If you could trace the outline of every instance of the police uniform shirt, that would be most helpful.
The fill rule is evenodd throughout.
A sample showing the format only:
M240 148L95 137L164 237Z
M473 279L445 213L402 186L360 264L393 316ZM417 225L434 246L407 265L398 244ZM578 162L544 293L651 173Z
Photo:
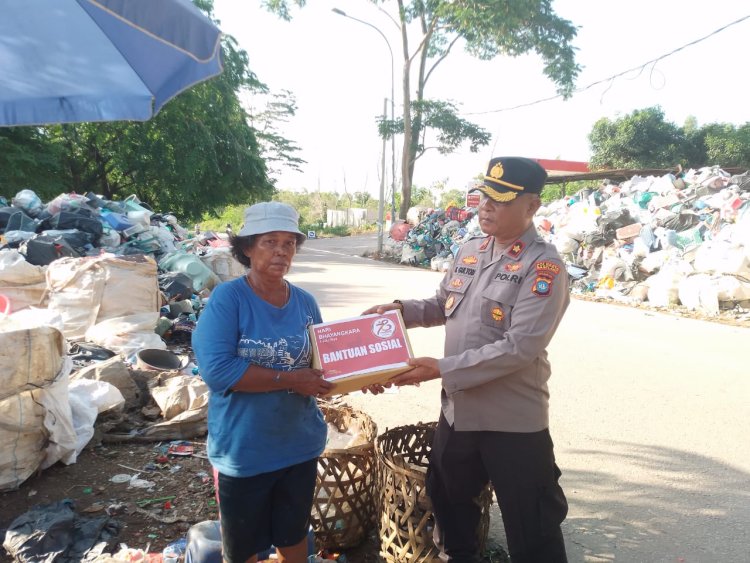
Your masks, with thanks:
M470 240L458 251L452 270L446 273L435 296L429 299L403 301L403 316L407 327L445 325L446 334L444 356L439 362L443 388L441 396L443 415L459 431L537 432L548 427L548 380L551 374L546 349L569 303L568 280L564 265L554 247L543 240L532 225L519 239L503 250L494 248L494 238L487 237Z

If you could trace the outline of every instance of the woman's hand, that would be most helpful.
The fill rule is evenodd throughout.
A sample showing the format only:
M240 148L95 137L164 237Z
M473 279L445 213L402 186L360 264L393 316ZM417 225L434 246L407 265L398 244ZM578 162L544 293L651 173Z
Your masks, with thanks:
M387 304L375 305L364 311L361 315L376 314L382 314L387 311L394 310L399 310L403 311L403 307L401 303L389 303Z
M322 370L310 368L305 368L284 373L289 374L289 388L296 393L306 396L310 396L321 397L329 393L333 387L332 383L324 379Z

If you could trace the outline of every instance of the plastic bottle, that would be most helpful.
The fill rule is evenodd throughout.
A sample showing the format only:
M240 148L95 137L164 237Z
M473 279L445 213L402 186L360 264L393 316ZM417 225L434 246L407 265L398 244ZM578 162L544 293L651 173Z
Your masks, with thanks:
M162 553L162 563L178 563L180 556L178 552L171 546L167 546Z

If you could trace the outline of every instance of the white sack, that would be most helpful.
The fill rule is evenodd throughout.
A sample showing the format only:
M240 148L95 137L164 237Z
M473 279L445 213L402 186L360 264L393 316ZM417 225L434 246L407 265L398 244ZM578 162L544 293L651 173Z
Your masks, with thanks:
M17 314L6 318L0 327L0 400L26 390L35 389L52 383L58 375L62 367L67 348L65 340L61 332L52 326L37 326L23 329L23 324L12 320Z
M166 349L165 343L154 331L160 313L156 312L143 313L106 320L93 326L86 331L86 341L92 342L115 352L126 358L132 356L139 350L146 348Z
M678 295L680 303L691 310L700 310L712 314L717 314L719 311L719 302L716 282L709 274L695 274L697 275L688 276L680 280L678 288Z
M95 323L100 323L106 320L125 316L158 311L159 307L159 291L157 275L157 266L155 260L149 256L141 255L119 257L111 255L104 255L99 260L99 264L105 271L105 282L98 313Z
M230 247L222 247L220 248L210 248L205 255L200 257L201 261L218 276L222 282L228 281L246 274L246 268L233 258Z
M70 340L82 340L86 332L94 323L97 317L106 279L106 273L98 264L96 259L82 258L63 258L54 261L48 267L46 274L49 293L49 309L57 311L62 315L64 323L64 335Z
M199 377L182 375L177 375L165 381L164 385L152 388L151 393L154 400L161 409L165 419L169 420L186 411L199 409L206 405L208 400L208 389L205 383Z
M28 263L22 255L16 250L0 250L0 294L7 296L11 303L12 311L18 311L31 306L45 306L46 298L45 268Z
M114 408L118 408L124 405L125 399L116 387L104 381L82 379L71 382L69 386L69 397L76 437L75 451L78 456L94 435L94 424L98 414Z
M649 287L648 292L648 300L655 306L667 307L671 305L679 304L679 284L684 275L675 268L667 268L662 270L657 274L648 278L647 282Z
M721 303L742 301L750 299L750 283L741 280L733 276L726 275L718 276L717 283L717 292L718 298Z
M34 391L26 391L9 397L0 401L0 491L15 489L38 470L46 455L45 451L48 435L44 425L46 410L34 397Z
M41 465L43 470L60 461L68 465L76 462L77 456L76 446L77 440L68 393L69 375L73 362L67 357L58 379L55 383L38 391L38 400L46 409L44 424L45 428L49 434L49 442L45 451L45 457Z
M750 277L750 263L745 248L728 242L713 240L704 242L697 250L695 255L694 266L695 270L700 272L734 274Z

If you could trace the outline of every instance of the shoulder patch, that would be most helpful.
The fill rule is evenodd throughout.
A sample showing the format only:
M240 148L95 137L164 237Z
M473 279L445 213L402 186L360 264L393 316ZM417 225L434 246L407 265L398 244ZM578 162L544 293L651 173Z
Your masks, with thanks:
M510 257L517 258L521 254L525 247L525 244L520 240L518 240L512 244L509 249L507 253Z
M559 265L553 262L545 260L542 260L535 263L535 269L538 274L547 273L553 276L556 276L560 273L561 269Z
M550 277L542 275L538 275L532 287L532 293L539 297L546 297L550 295L552 287L553 281Z

